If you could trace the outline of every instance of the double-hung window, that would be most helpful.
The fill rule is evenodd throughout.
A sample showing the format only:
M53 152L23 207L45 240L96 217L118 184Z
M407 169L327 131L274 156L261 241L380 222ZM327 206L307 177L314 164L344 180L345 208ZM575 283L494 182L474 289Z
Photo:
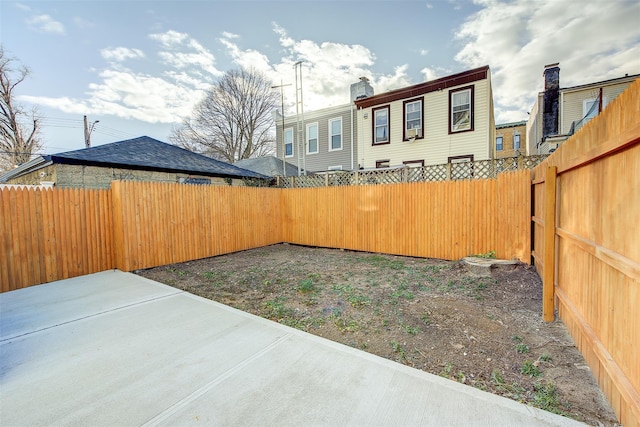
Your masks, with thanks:
M307 154L313 154L318 153L318 123L312 123L311 124L307 124L306 128L307 140Z
M404 102L404 132L403 139L406 140L410 138L422 138L423 118L423 98L420 99L407 101Z
M514 134L513 139L513 149L516 150L520 149L520 134Z
M450 118L449 116L450 127L449 132L452 133L473 130L473 86L450 91L449 94Z
M503 149L503 138L502 136L498 136L497 138L496 136L496 150L498 151L502 151Z
M389 134L390 128L390 121L389 106L385 106L372 110L373 118L373 140L372 142L374 145L379 144L386 144L390 143L390 138Z
M342 150L342 118L336 118L334 119L330 119L328 123L329 125L329 151Z
M293 157L293 128L287 128L284 132L284 139L285 157Z

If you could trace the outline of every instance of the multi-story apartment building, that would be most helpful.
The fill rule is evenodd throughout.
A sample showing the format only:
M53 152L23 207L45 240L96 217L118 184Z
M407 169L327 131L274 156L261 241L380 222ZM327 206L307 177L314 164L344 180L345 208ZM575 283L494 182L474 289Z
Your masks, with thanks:
M495 126L495 157L499 158L516 157L525 154L526 148L526 121L499 124Z

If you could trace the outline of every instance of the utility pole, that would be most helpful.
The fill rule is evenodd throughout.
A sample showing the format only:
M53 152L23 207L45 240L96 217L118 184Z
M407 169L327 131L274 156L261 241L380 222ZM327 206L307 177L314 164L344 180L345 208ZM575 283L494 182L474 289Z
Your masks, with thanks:
M302 69L303 61L299 61L294 64L296 79L296 109L297 123L298 145L298 174L301 175L301 167L305 176L307 175L306 160L306 142L304 139L305 133L304 113L302 91Z
M84 115L84 136L86 148L90 148L91 145L90 136L96 124L99 123L99 120L92 122L90 126L86 115Z
M282 79L281 80L281 84L278 86L273 86L270 88L275 89L279 88L281 92L281 97L282 125L283 159L282 157L283 165L283 173L285 178L287 176L286 171L286 159L285 161L286 153L285 128L285 124L284 120L285 116L284 111L284 99L283 88L286 86L291 86L291 84L283 84Z

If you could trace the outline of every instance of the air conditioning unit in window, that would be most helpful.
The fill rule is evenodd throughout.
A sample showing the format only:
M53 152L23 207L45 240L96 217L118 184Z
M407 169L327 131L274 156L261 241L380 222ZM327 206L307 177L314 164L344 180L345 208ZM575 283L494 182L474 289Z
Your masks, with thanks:
M406 132L406 136L409 142L414 142L416 138L420 137L421 135L421 129L419 128L413 128L411 129L407 129Z

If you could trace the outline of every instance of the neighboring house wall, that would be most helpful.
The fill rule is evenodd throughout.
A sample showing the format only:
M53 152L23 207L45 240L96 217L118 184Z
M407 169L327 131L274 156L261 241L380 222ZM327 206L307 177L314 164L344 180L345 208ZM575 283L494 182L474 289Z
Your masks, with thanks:
M492 107L492 96L489 67L417 85L396 91L407 96L401 99L394 99L393 93L381 94L358 102L359 159L360 166L366 168L374 168L378 165L398 166L411 162L422 162L427 165L448 163L452 158L467 157L474 160L484 160L492 158L495 129ZM471 118L471 129L458 132L452 131L451 114L452 95L466 88L472 89ZM405 102L422 100L423 109L421 135L413 141L406 139ZM379 109L389 107L389 143L373 144L375 112ZM452 86L451 82L460 82ZM389 103L384 101L392 99Z
M581 120L586 115L585 106L585 101L589 100L596 101L599 96L600 88L602 88L603 96L602 109L626 89L630 85L631 81L625 81L608 85L572 88L562 90L560 97L560 133L565 135L569 133L573 122Z
M39 185L43 182L56 182L57 176L57 170L55 165L50 165L45 167L9 180L7 183L10 184Z
M43 181L49 181L54 182L57 188L109 188L112 180L128 180L162 182L168 182L172 183L185 182L189 179L205 180L214 185L229 185L228 181L220 177L213 177L166 172L127 169L91 166L59 164L55 164L29 173L13 179L9 180L9 184L39 184ZM232 185L244 185L242 179L232 179ZM42 176L43 172L47 176Z
M526 151L526 121L520 122L501 125L497 125L495 131L495 157L498 158L515 157L519 155L525 155ZM517 142L519 137L519 147L514 147L514 142ZM500 148L499 142L499 138L501 138L502 143Z
M298 133L297 116L284 117L285 134L292 131L293 148L290 155L285 157L286 162L298 166L299 161L301 169L305 163L308 172L326 171L339 165L342 170L350 170L357 167L356 158L355 134L356 130L352 118L354 114L354 109L352 103L343 105L304 113L303 132L301 144ZM276 125L277 155L278 159L283 159L282 121L277 120ZM317 126L317 146L316 150L311 150L308 143L310 128ZM330 128L332 124L334 131L341 121L340 134L341 145L336 148L338 137L331 138ZM304 146L304 161L300 160L299 148Z
M602 110L631 84L640 75L633 75L614 79L577 86L559 89L558 128L558 135L553 135L543 141L542 123L543 119L543 100L544 92L540 92L530 112L526 133L528 142L527 149L527 155L540 154L546 154L553 151L568 138L573 124L578 122L585 117L588 107L585 101L597 101L602 88ZM590 119L586 119L580 125L584 125ZM596 110L595 115L600 113Z

